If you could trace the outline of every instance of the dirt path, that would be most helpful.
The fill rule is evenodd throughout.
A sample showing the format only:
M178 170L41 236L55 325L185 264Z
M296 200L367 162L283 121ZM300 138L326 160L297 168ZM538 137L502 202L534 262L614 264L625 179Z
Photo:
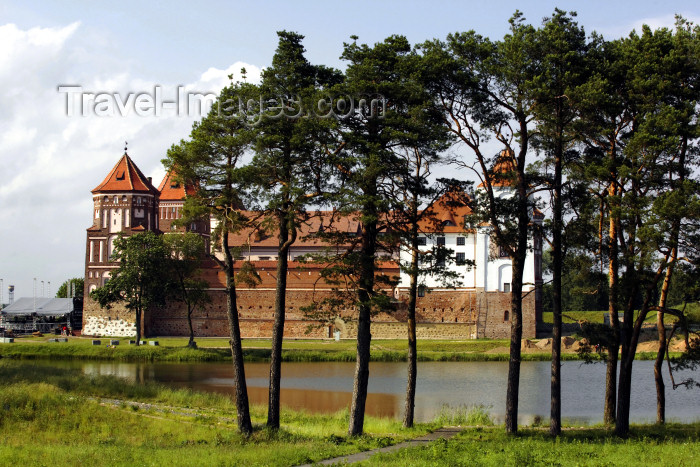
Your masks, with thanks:
M375 454L391 452L404 448L424 445L438 439L449 439L461 432L465 428L459 427L443 427L433 432L412 440L399 443L395 445L385 447L344 456L329 459L313 464L307 464L298 467L310 467L313 465L332 465L337 464L341 465L350 464L366 460Z

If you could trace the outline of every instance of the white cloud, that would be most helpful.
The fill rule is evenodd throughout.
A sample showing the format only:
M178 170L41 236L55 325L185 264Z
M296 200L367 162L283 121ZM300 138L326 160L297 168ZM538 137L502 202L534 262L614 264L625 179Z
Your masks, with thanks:
M7 24L0 27L0 43L4 44L0 51L0 76L10 73L22 75L39 64L40 59L53 56L63 47L66 40L75 33L79 26L79 21L62 28L32 28L26 31L21 30L14 24ZM13 66L20 62L24 64L23 69Z
M669 14L645 18L630 23L617 25L613 27L605 28L598 31L603 34L605 38L612 39L622 37L627 37L633 30L640 34L645 24L653 30L661 28L675 29L675 22L676 24L675 14L669 12ZM700 24L700 16L689 14L681 14L680 15L687 20L695 24Z
M164 111L162 116L138 116L132 111L126 116L66 116L66 94L58 92L58 85L80 85L85 91L115 93L125 96L129 93L152 93L157 84L165 93L175 94L179 83L158 83L137 75L124 65L129 58L111 57L106 59L103 47L113 52L109 43L96 43L76 22L64 27L20 29L12 23L0 27L0 101L4 105L0 117L0 172L4 176L0 188L0 278L17 286L16 297L32 295L32 277L55 283L54 290L68 277L82 276L84 268L85 230L91 223L91 190L101 181L122 154L125 140L129 142L129 153L145 174L157 185L164 174L161 161L170 145L188 136L195 116L175 116ZM241 67L247 68L250 82L261 73L259 67L238 61L224 70L209 68L194 83L182 83L185 88L217 93L229 83L228 74L238 75Z

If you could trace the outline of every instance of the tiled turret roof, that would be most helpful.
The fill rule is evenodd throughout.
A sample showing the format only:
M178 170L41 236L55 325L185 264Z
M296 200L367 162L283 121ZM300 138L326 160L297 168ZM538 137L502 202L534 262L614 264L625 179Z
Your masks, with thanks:
M195 189L193 186L184 184L177 179L177 175L172 168L166 174L158 188L160 195L160 200L166 200L170 201L177 200L184 200L186 196L191 196L195 194Z
M127 154L125 153L117 163L101 184L92 190L92 194L110 192L137 192L157 194L157 190L152 184L150 180L145 176Z

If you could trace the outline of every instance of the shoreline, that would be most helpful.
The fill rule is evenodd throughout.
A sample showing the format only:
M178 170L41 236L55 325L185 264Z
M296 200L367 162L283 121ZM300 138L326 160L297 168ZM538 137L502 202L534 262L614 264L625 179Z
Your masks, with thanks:
M196 338L198 347L194 349L186 347L188 339L184 337L154 337L147 340L156 341L158 345L129 345L130 338L94 338L82 337L69 337L67 342L49 342L49 337L19 337L12 343L0 343L0 358L21 359L39 359L174 362L222 362L231 361L231 355L224 338ZM507 341L483 339L468 341L418 341L418 361L431 362L509 361ZM356 359L355 340L348 339L340 341L326 340L285 340L282 358L284 362L352 362ZM371 352L371 362L399 362L407 360L406 340L378 340L373 342ZM245 362L265 362L270 360L270 339L243 339ZM521 361L551 361L551 347L546 344L547 339L523 341ZM562 345L562 361L584 360L578 352L579 345ZM638 350L635 360L652 360L656 358L656 351ZM601 355L590 353L592 360L603 360ZM672 357L680 355L680 351L670 353ZM101 345L92 345L93 340L99 340ZM111 341L119 341L118 345L109 345Z

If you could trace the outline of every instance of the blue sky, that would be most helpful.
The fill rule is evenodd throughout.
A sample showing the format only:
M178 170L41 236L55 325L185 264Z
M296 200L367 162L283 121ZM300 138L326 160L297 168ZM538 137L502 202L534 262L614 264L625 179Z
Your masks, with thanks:
M169 146L187 136L195 117L164 114L160 116L66 116L66 96L56 90L60 84L80 85L87 91L122 93L147 91L158 85L171 94L180 85L196 90L217 92L227 81L226 76L245 65L251 77L269 63L277 43L276 31L286 29L303 34L310 62L343 68L339 57L344 41L354 34L367 44L379 41L392 34L403 34L413 43L471 29L496 40L507 32L507 19L519 8L531 24L537 24L555 8L578 11L578 21L589 33L595 30L608 38L622 37L645 23L654 27L671 26L675 12L700 23L700 3L696 1L663 2L659 1L516 2L512 1L372 1L200 2L46 2L26 0L0 3L0 100L3 104L0 123L0 279L4 279L4 298L7 302L7 284L16 285L16 297L32 295L32 277L52 283L52 293L65 278L84 275L85 229L91 225L91 190L100 182L122 153L125 139L129 141L129 153L143 171L158 183L163 174L160 162Z

